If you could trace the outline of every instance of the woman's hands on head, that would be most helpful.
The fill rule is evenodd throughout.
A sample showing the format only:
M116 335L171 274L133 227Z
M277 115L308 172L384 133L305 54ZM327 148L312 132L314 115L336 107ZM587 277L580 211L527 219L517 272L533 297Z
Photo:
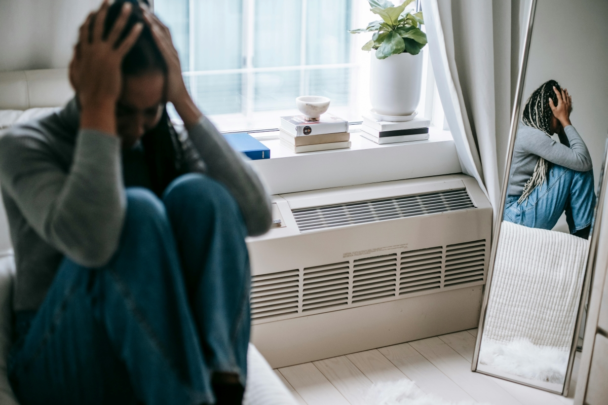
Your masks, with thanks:
M150 28L155 41L159 49L165 60L168 69L166 90L167 102L172 102L187 128L189 128L197 124L201 118L202 114L190 97L183 79L181 66L178 53L173 44L169 28L164 25L159 19L144 6L142 6L143 13L146 23Z
M122 8L121 13L108 35L104 38L104 25L109 7L109 0L104 0L99 10L90 14L80 28L78 41L69 69L70 82L74 88L81 106L81 128L94 129L111 134L116 134L115 113L115 105L121 93L122 87L122 80L120 68L123 58L135 43L144 26L140 23L135 25L120 44L117 43L130 15L132 7L128 2Z
M558 102L556 106L551 98L549 100L549 104L554 116L561 124L564 128L572 124L569 119L570 114L572 110L572 99L567 90L568 89L561 89L561 92L554 87L552 87L557 97Z

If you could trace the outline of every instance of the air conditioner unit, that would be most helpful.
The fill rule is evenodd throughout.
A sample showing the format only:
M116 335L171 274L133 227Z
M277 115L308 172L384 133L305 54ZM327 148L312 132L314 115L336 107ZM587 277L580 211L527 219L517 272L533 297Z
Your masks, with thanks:
M452 175L278 195L273 197L274 215L278 226L262 237L248 239L253 275L251 299L253 324L252 340L273 367L281 367L380 347L476 327L478 320L489 256L492 224L492 207L473 178L463 175Z

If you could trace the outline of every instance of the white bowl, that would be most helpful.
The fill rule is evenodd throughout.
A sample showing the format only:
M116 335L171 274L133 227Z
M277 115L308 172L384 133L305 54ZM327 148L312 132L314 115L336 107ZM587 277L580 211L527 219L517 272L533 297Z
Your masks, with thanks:
M303 96L296 98L296 103L299 110L308 120L318 120L320 116L328 110L330 103L330 99L326 97L318 96Z

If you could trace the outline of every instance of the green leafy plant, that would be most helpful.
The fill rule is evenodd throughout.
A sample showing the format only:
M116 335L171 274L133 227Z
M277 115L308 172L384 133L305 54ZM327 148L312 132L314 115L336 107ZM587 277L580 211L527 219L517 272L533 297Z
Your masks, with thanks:
M404 53L409 53L416 56L427 43L427 39L426 35L420 28L424 23L423 15L422 11L413 14L409 12L405 12L405 8L415 0L405 0L401 5L395 6L390 0L368 0L373 13L378 15L383 19L369 23L368 28L351 30L350 33L355 34L366 32L374 32L372 39L364 45L362 49L366 51L376 50L375 54L378 59L384 59L392 55Z

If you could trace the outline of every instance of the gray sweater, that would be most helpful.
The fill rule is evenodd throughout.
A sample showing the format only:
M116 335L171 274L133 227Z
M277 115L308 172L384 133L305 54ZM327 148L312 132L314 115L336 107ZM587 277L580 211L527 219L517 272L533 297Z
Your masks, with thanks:
M588 149L578 133L573 126L567 126L564 130L568 140L569 146L556 141L541 131L526 125L520 121L515 142L511 167L507 194L517 196L522 194L525 185L532 175L536 164L540 157L551 163L579 172L584 172L592 170L592 161Z
M0 139L0 181L14 248L17 270L14 298L15 311L34 310L41 305L64 255L86 267L100 267L109 261L117 249L126 209L125 185L123 179L129 178L130 173L123 173L123 163L127 171L145 171L143 159L138 159L136 153L125 164L118 137L92 130L79 130L79 112L74 99L64 109L43 119L16 126ZM223 184L235 198L241 210L249 235L257 235L267 232L271 223L271 209L269 197L255 172L238 153L233 150L213 125L205 117L188 132L188 136L204 163L208 175Z

